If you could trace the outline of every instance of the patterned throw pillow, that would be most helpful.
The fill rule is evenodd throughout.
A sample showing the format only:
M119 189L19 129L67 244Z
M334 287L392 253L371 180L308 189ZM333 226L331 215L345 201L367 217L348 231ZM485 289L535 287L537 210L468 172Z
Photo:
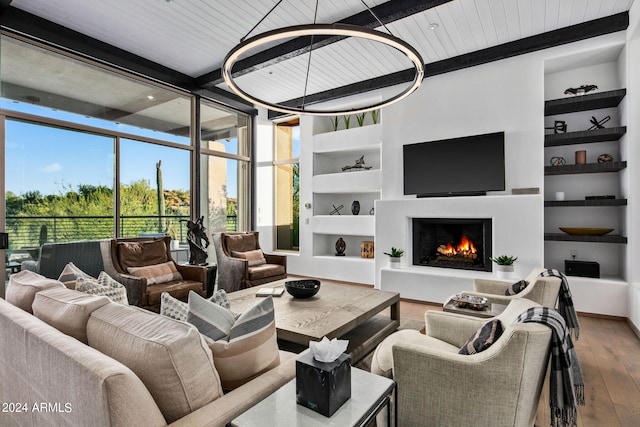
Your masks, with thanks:
M503 333L502 325L498 319L494 319L483 324L481 328L476 331L459 350L459 354L470 355L482 352L491 346Z
M528 283L526 280L521 280L509 286L505 291L505 295L508 296L516 295L522 291L527 287Z
M101 295L109 297L114 302L126 305L128 305L128 300L125 287L121 284L113 279L106 273L103 270L96 279L89 277L78 277L76 284L76 290L82 292L93 295Z
M79 277L92 278L89 274L85 273L72 262L69 262L64 268L59 277L58 280L62 282L69 282L76 281Z
M182 321L187 322L188 304L173 297L167 292L162 292L161 297L160 314L173 319Z
M215 366L220 376L222 384L224 390L232 390L280 364L280 359L275 324L275 317L272 298L268 297L257 304L239 316L237 321L230 311L199 296L192 290L189 295L189 305L188 322L194 325L204 337L212 352Z
M263 253L261 249L255 249L257 250L246 251L244 252L232 251L232 256L238 258L247 259L249 267L266 264L266 260Z
M171 296L168 292L162 292L161 297L160 314L174 319L186 322L189 309L188 304ZM230 309L230 304L225 289L218 289L208 300L226 309Z
M147 278L147 284L149 285L168 282L183 279L182 275L177 270L174 262L169 261L169 262L158 264L141 267L128 267L127 269L130 274L139 277Z

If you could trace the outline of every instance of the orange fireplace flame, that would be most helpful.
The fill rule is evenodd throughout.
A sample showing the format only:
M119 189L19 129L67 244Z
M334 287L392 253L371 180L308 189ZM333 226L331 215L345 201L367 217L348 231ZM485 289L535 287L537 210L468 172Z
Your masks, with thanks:
M438 249L438 253L442 255L449 256L458 256L463 257L476 258L477 250L473 243L465 236L463 235L459 244L455 245L455 246L450 243L446 245L441 245Z

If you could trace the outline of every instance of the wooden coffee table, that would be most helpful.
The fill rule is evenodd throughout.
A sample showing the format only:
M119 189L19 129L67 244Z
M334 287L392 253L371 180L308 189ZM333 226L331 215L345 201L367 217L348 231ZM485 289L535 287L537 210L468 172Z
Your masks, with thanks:
M307 299L295 299L285 291L281 297L273 297L278 339L308 347L310 341L319 341L325 336L330 339L334 338L349 339L349 347L347 351L351 356L354 363L374 349L383 339L398 328L400 317L399 293L382 291L363 286L343 285L321 280L321 288L315 296ZM257 290L264 287L275 288L283 288L285 281L293 279L286 279L228 294L232 312L240 313L253 306L261 297L254 296ZM389 307L389 315L379 314Z

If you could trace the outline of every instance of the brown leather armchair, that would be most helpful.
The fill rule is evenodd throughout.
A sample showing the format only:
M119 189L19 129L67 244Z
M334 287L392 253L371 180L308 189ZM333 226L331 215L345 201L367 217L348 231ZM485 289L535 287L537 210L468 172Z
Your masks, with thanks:
M218 288L230 292L286 278L286 256L263 254L259 244L259 232L224 232L212 234L213 240L216 252L218 271ZM260 259L260 255L264 257L264 261Z
M130 304L139 306L156 311L159 310L161 292L167 292L176 298L186 300L190 289L201 295L205 295L206 273L206 268L202 266L182 265L175 263L170 252L170 236L152 238L146 237L110 239L108 248L109 256L103 256L105 272L127 287L127 294ZM156 283L146 277L140 277L131 273L127 268L144 267L161 264L171 261L182 278Z

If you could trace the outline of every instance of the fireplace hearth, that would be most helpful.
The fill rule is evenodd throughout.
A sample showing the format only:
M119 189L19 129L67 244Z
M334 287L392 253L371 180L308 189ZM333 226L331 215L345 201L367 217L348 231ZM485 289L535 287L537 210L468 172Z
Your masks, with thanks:
M492 252L491 242L492 234L492 219L485 219L417 218L413 218L413 237L412 241L413 253L413 264L420 266L449 268L469 270L474 270L492 272L492 266L489 258Z

